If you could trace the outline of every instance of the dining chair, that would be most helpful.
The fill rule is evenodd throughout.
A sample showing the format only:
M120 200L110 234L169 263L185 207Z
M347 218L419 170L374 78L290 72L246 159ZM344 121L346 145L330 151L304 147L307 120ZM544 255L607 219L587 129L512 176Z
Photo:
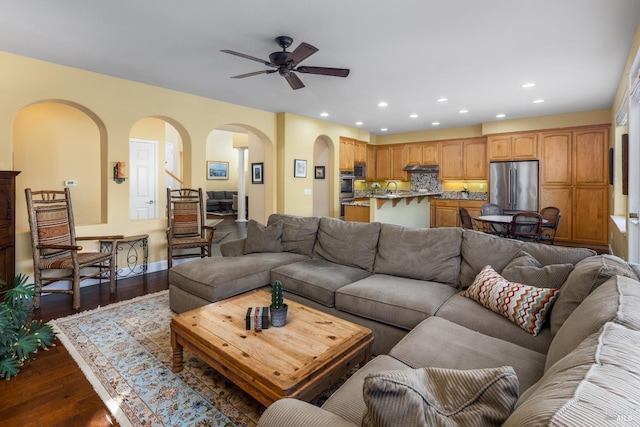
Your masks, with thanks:
M521 240L539 242L542 229L542 224L543 220L541 215L539 213L526 211L517 213L513 217L510 226L510 237Z
M545 207L539 212L543 219L547 221L542 223L542 229L540 241L544 243L548 243L554 246L555 237L561 216L559 208L555 207Z
M472 218L467 209L463 207L459 207L459 215L460 219L461 227L467 229L475 230L477 229L474 225L473 219Z
M35 294L34 303L36 308L40 306L40 297L42 292L71 294L73 298L73 308L77 311L80 307L80 281L96 277L101 282L103 278L108 278L110 293L115 293L116 240L124 236L97 236L77 237L69 188L62 190L46 190L34 191L25 188L33 257ZM78 245L78 241L111 241L110 249L105 251L83 252L83 246ZM71 282L71 289L42 288L53 283L62 281Z
M495 234L503 237L508 236L509 232L509 226L500 224L490 223L483 223L483 231L490 234ZM504 209L499 205L491 203L486 203L481 206L481 216L496 215L504 215Z
M204 258L212 255L211 248L213 235L216 227L206 225L206 218L203 200L202 189L175 189L167 188L167 209L168 227L166 232L168 241L167 250L168 269L172 267L173 259L196 257ZM198 248L197 252L191 251Z

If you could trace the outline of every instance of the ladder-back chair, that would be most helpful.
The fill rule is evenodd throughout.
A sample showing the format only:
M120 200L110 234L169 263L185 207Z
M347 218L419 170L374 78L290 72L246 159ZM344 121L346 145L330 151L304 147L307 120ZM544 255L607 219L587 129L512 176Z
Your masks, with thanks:
M543 219L548 222L542 224L541 242L545 243L549 243L553 245L555 241L555 237L561 216L559 208L555 207L544 207L540 212Z
M35 294L34 303L35 307L40 307L40 296L43 291L73 294L73 308L77 311L80 307L80 281L91 278L97 278L101 282L103 278L108 278L110 292L115 293L116 240L123 236L98 236L76 237L75 227L69 187L62 191L50 190L33 191L25 188L33 255ZM106 240L113 240L110 251L106 252L82 252L83 248L77 241L95 241ZM71 289L42 289L47 285L62 281L71 282Z
M206 220L202 189L173 189L167 188L167 207L168 227L167 231L168 247L167 259L168 269L172 267L173 259L196 257L204 258L212 255L211 251L212 239L216 227L206 225ZM187 251L190 249L199 249L199 252Z
M536 212L524 211L526 212L519 212L513 216L510 229L510 237L521 240L539 242L542 229L542 216Z

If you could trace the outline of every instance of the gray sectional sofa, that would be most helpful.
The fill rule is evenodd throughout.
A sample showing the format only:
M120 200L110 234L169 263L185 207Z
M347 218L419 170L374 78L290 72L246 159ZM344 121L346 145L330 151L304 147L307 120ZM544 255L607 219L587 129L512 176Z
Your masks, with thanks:
M228 191L221 190L217 191L207 191L206 210L208 212L215 212L221 210L220 202L225 202L230 208L233 201L233 196L239 193L236 191Z
M169 271L171 309L179 313L281 280L287 291L286 297L373 329L375 358L362 367L319 408L299 400L283 399L268 407L260 421L260 426L449 425L507 425L615 425L640 423L640 285L637 267L611 255L598 255L589 249L569 248L516 241L458 228L432 229L407 228L388 224L346 222L330 218L310 218L273 214L265 227L251 220L246 238L228 242L221 246L222 257L207 258L177 265ZM509 312L515 305L529 314Z

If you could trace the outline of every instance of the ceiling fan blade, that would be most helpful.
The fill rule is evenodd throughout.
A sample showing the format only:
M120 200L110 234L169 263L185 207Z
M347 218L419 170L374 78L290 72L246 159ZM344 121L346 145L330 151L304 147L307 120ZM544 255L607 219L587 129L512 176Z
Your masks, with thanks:
M343 77L347 77L351 71L349 69L335 68L322 67L300 66L295 71L303 73L323 75L332 76Z
M271 63L262 59L248 55L230 50L221 50L221 53L222 52L248 59L256 61L268 66L274 66Z
M307 43L303 42L292 52L291 51L290 59L294 64L298 64L304 60L318 51L317 48Z
M290 73L283 76L288 82L290 84L291 88L295 90L298 89L305 87L303 83L296 74L292 73Z
M263 71L259 71L243 74L230 77L236 79L237 79L249 77L258 75L263 74L267 74L272 73L278 71L276 70L261 70Z

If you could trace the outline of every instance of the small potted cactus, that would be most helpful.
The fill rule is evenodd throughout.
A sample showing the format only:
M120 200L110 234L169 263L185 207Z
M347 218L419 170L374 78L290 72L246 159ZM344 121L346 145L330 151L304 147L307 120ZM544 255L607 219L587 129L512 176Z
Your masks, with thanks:
M271 322L272 327L281 327L286 324L286 320L288 305L284 304L283 293L283 288L282 284L278 279L272 285L272 300L270 308Z

